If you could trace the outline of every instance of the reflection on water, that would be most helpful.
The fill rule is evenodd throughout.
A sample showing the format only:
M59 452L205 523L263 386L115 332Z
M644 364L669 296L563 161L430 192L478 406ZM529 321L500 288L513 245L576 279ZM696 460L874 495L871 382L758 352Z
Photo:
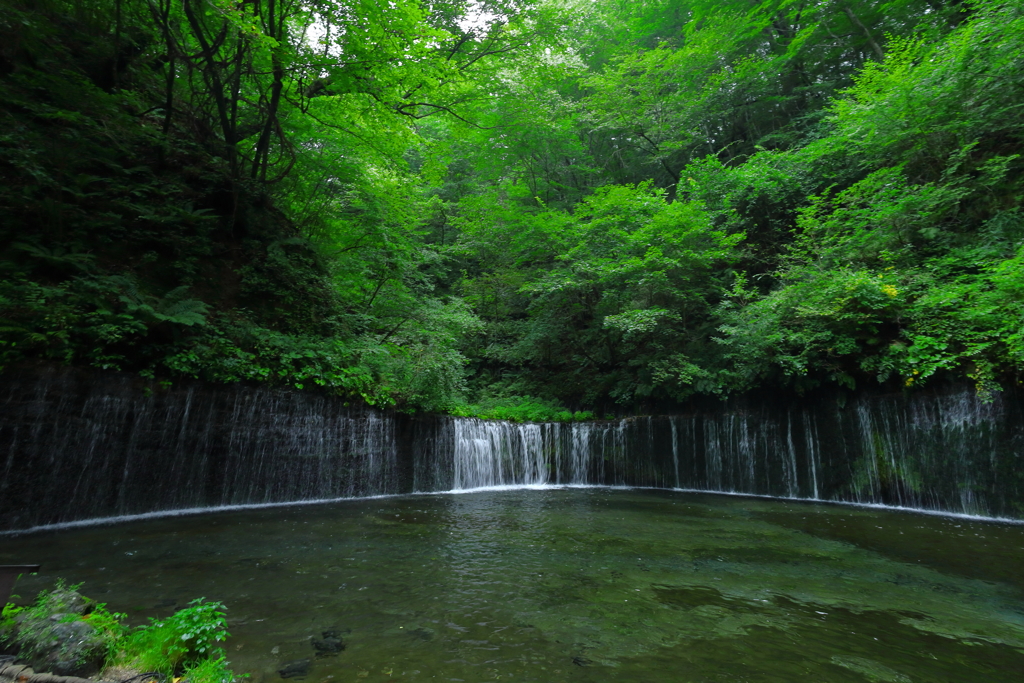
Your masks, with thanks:
M59 577L84 584L83 591L139 622L165 615L198 596L227 603L232 639L226 644L233 667L258 683L282 680L278 672L286 663L311 658L308 682L408 680L519 681L824 681L837 682L1008 681L1024 667L1024 527L865 509L671 492L570 489L546 489L417 496L169 518L0 539L0 563L42 562L45 572L18 584L24 601ZM333 631L346 645L340 653L318 652L313 643Z

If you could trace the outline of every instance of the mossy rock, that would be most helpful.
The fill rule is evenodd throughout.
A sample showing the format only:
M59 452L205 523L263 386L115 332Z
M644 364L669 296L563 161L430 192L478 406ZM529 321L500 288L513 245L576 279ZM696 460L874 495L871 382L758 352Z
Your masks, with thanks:
M22 611L0 626L0 640L34 669L59 675L87 677L98 672L103 664L108 644L105 638L83 618L93 610L95 602L66 587L59 586L55 590L43 596L37 604Z

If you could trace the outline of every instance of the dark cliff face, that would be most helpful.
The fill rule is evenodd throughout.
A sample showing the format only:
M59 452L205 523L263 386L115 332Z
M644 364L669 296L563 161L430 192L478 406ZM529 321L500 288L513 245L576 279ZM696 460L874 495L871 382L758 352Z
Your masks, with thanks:
M525 484L574 484L647 486L892 505L989 516L1024 517L1024 424L1019 397L1008 392L985 404L963 387L932 394L863 396L840 403L833 396L808 400L755 397L685 414L570 424L517 424L435 416L409 416L350 406L339 399L288 390L188 383L164 388L125 374L47 368L4 375L0 385L0 529L12 530L80 520L190 509Z

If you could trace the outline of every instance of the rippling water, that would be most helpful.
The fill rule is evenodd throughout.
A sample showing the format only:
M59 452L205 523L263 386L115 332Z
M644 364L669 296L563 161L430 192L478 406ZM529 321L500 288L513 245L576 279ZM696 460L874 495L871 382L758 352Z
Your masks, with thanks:
M232 637L226 645L233 668L258 683L282 680L277 672L287 662L311 658L308 683L387 680L692 682L715 681L827 681L832 682L1011 681L1024 670L1024 526L851 507L663 491L591 489L519 490L361 500L163 518L0 538L0 563L42 562L44 571L17 584L23 602L61 576L137 623L167 615L199 595L226 603ZM347 648L338 655L318 658L311 642L326 630L340 631Z

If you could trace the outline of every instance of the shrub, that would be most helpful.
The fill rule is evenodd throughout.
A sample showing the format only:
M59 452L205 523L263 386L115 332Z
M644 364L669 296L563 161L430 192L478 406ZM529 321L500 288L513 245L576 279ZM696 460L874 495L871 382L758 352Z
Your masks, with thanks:
M185 675L191 683L230 683L235 679L220 645L228 636L224 604L199 598L165 620L150 619L150 624L131 630L123 625L126 614L110 612L105 605L81 596L77 591L79 585L67 586L63 580L58 580L53 590L41 592L32 606L5 605L0 616L0 644L12 646L20 656L37 664L37 668L69 665L98 667L100 663L110 667L163 674L169 677Z
M218 644L223 642L228 634L223 604L216 602L204 602L204 597L191 601L188 606L163 621L152 619L149 625L141 627L125 637L115 658L117 664L146 671L153 671L173 675L198 667L207 672L217 668L208 661L223 661L224 653ZM222 664L220 669L227 670Z

